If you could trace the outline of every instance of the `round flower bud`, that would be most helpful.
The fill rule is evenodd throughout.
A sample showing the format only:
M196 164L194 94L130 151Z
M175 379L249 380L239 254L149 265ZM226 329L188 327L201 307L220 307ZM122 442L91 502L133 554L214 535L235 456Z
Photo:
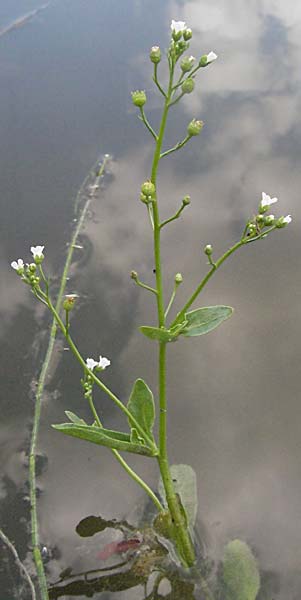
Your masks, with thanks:
M262 214L258 214L256 218L257 222L257 223L262 224L265 222L265 219L263 215Z
M182 202L184 206L189 205L191 201L190 198L190 197L191 196L187 195L183 198Z
M141 191L140 196L141 203L142 201L143 203L148 204L150 201L149 197L148 197L144 194Z
M30 263L27 268L27 272L33 274L36 272L37 266L35 263Z
M213 251L212 245L208 244L207 244L204 249L204 253L208 256L211 256Z
M158 64L161 60L161 51L159 46L154 46L151 48L150 55L150 59L154 64Z
M208 66L207 65L207 55L202 55L199 61L199 66L202 67Z
M187 56L183 58L180 64L181 69L183 72L184 73L188 72L192 69L195 59L193 56L187 57Z
M133 270L130 275L133 280L136 281L137 281L138 277L138 273L137 272Z
M154 184L149 180L147 181L146 181L142 184L141 189L142 194L143 194L147 197L154 197L155 195L156 190Z
M195 136L199 134L200 134L204 124L203 121L199 120L193 119L189 124L187 128L188 134L191 136Z
M185 93L189 94L190 93L194 90L195 84L194 80L190 77L183 82L181 88L183 93L185 94Z
M269 226L273 224L275 220L275 219L274 215L271 214L265 217L264 218L264 224L265 226Z
M138 90L131 93L132 97L132 101L134 105L138 107L142 107L146 102L146 100L147 100L145 91L138 91Z
M76 298L78 297L77 294L68 294L64 296L66 297L65 298L63 303L63 307L65 311L69 311L73 309Z
M189 28L187 28L183 33L183 37L185 41L189 41L192 37L192 30Z
M188 48L189 44L182 40L176 44L176 50L178 55L181 54Z
M250 223L248 227L248 230L250 235L254 235L256 232L256 225L255 227L254 223Z
M181 273L177 273L175 276L174 280L177 285L181 284L183 280L183 277Z

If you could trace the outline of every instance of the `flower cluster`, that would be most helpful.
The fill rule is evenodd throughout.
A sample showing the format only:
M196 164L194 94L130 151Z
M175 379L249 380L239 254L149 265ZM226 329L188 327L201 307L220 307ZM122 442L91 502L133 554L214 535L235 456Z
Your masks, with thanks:
M282 228L288 225L292 220L291 215L283 216L276 218L274 214L268 214L270 207L279 200L275 197L273 198L264 192L262 192L262 198L259 205L258 214L248 221L246 228L244 233L249 240L260 237L264 237L269 232L277 228Z
M17 273L23 281L34 288L38 286L40 279L36 273L37 269L37 265L40 265L44 259L43 251L45 246L32 246L30 249L32 253L34 262L24 264L24 260L20 258L11 262L11 266Z
M86 365L89 370L93 371L94 369L99 370L103 370L112 363L111 362L110 360L104 357L100 356L98 361L96 361L92 358L87 358L86 361Z

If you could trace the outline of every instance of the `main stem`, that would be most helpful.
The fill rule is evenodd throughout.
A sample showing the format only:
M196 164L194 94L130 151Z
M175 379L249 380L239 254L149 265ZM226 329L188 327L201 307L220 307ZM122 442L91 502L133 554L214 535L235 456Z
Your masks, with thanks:
M159 398L160 412L159 435L159 455L157 458L164 487L167 501L173 525L173 531L174 539L179 555L184 566L189 567L193 565L195 561L195 555L192 543L181 509L178 498L175 492L172 480L168 458L167 449L167 409L166 386L166 343L159 341ZM156 277L158 323L160 328L165 325L164 304L161 258L160 221L157 199L157 194L153 203L154 241L154 250ZM154 155L151 173L151 180L156 189L157 173L165 130L172 91L174 68L174 63L170 71L170 75L168 91L166 96L162 115L160 128L155 150Z

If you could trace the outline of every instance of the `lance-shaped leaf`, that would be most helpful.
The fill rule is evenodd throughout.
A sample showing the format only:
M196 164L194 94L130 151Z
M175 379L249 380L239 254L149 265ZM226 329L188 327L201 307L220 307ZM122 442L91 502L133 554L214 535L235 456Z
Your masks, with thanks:
M70 436L85 440L89 442L104 446L121 451L125 451L146 456L155 456L157 453L154 448L147 446L147 444L143 444L132 442L130 434L93 426L86 426L74 423L63 423L65 424L52 425L53 428Z
M150 389L144 381L143 379L137 379L134 384L127 406L128 409L138 423L146 434L146 444L147 442L147 437L153 439L152 431L155 418L155 405L153 395ZM129 417L129 424L131 428L136 427Z
M167 329L147 326L142 326L138 328L144 335L150 339L165 343L174 341L178 338L177 337L174 333Z
M181 330L180 335L184 335L186 337L199 336L207 333L214 329L231 316L233 312L233 308L221 305L219 306L205 307L194 310L185 314L185 318L187 322L186 326Z
M74 413L70 411L65 411L65 413L67 417L72 423L76 423L82 425L86 425L86 423L83 419L79 417Z

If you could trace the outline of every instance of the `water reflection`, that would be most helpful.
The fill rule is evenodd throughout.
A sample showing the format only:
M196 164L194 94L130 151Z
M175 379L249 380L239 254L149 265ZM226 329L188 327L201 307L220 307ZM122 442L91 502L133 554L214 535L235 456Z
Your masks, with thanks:
M215 50L220 57L212 69L205 70L195 92L171 118L167 143L179 140L193 115L206 121L201 141L189 146L187 154L171 155L159 180L163 219L170 215L187 192L193 200L182 221L165 230L164 255L167 284L171 290L174 273L183 272L186 290L191 290L207 268L200 249L211 242L218 254L238 238L244 221L255 210L262 190L279 197L279 211L293 214L292 228L273 238L243 250L214 278L201 303L234 305L235 317L201 341L179 342L169 350L170 448L171 461L192 463L198 478L201 519L207 524L211 555L218 561L225 541L240 536L254 546L274 598L298 599L300 594L300 470L299 383L300 345L299 222L300 171L298 162L300 139L300 6L292 1L269 0L229 3L225 0L153 3L151 7L128 0L120 13L113 3L72 3L62 2L50 11L46 22L34 22L1 41L1 135L8 140L1 157L3 253L0 334L2 343L4 392L1 430L1 519L25 557L29 533L23 520L16 534L15 524L27 514L23 455L33 404L28 392L33 374L38 369L46 337L35 343L38 327L47 325L44 314L36 313L31 300L6 266L32 243L46 243L50 272L60 265L74 210L69 202L99 151L113 152L112 177L99 202L95 202L82 239L84 270L79 274L80 258L69 282L81 293L81 305L74 321L75 336L85 355L102 352L113 360L105 381L125 399L135 378L139 375L156 391L156 367L153 345L137 333L138 324L151 324L156 316L151 298L135 288L128 274L133 268L151 285L153 281L150 232L143 205L138 200L139 183L148 176L152 144L125 99L128 89L145 86L151 95L145 56L153 43L167 45L166 30L170 18L181 18L194 28L192 55ZM142 497L108 455L51 431L50 423L62 421L64 408L86 416L79 384L80 373L67 352L61 351L59 364L53 365L44 402L40 446L50 460L40 484L44 491L39 500L42 543L53 552L47 563L49 580L54 581L62 569L73 563L78 541L73 527L87 514L123 517ZM124 423L103 396L97 398L107 425L116 428ZM156 468L135 456L130 464L155 484ZM150 95L151 123L159 123L158 98ZM134 598L131 591L105 597ZM9 596L8 588L3 587L4 600ZM178 302L187 295L182 287ZM11 19L20 14L13 9Z

